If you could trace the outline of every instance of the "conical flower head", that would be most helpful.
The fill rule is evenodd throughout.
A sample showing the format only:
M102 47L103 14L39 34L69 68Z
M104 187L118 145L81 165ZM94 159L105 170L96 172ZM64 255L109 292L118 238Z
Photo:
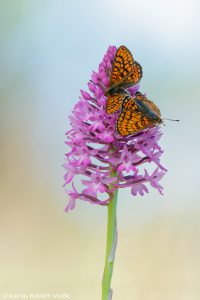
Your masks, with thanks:
M64 210L68 211L73 209L77 199L84 200L94 204L104 205L108 204L114 191L119 188L131 187L132 196L143 195L148 192L148 183L162 193L162 186L158 183L167 170L160 164L160 158L163 152L158 142L162 135L159 127L150 128L134 135L122 137L114 130L119 113L108 115L105 109L107 98L104 93L108 90L110 77L112 69L112 65L117 49L115 46L110 46L99 66L98 72L92 71L91 80L87 83L88 91L81 90L81 95L70 116L71 129L66 134L67 138L66 143L69 150L66 155L64 166L66 170L65 178L65 189L70 201ZM139 85L129 88L129 93L133 96L139 90ZM152 172L147 170L150 163L156 169ZM79 188L75 188L74 178L77 178ZM68 184L72 183L72 190L68 190Z

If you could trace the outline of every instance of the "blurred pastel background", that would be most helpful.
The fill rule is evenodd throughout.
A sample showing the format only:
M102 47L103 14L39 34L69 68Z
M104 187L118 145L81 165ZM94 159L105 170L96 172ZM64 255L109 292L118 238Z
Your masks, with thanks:
M113 300L125 299L146 300L200 300L200 195L199 189L200 145L199 135L200 87L199 83L200 57L200 21L199 17L200 5L198 0L154 1L142 0L79 1L59 0L0 0L0 9L0 181L1 188L0 195L1 206L0 229L0 299L4 299L6 293L53 293L68 294L72 300L88 300L101 299L101 281L104 264L106 229L106 209L79 202L74 211L66 215L64 210L67 200L62 188L64 171L62 165L66 149L64 144L65 132L70 128L67 116L78 99L81 89L85 89L92 70L96 69L109 45L125 45L133 52L136 59L143 67L144 76L141 83L141 91L146 93L160 107L163 117L181 119L180 123L166 122L161 144L165 151L161 162L170 170L161 182L166 191L163 197L151 188L149 194L142 197L133 198L128 190L119 192L118 223L119 237L112 286L114 290Z

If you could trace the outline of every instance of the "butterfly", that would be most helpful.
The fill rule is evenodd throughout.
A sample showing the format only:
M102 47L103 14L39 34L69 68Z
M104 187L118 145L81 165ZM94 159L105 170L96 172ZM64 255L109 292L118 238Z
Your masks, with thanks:
M153 125L154 126L158 124L162 123L161 114L159 109L152 101L148 99L141 93L137 92L134 97L126 96L122 104L121 112L120 113L116 125L116 130L120 135L125 136L137 133Z
M107 114L112 114L119 110L125 97L129 95L127 88L134 85L138 83L142 77L142 68L138 62L134 61L132 54L125 46L120 46L117 51L114 60L112 67L111 77L110 78L109 87L105 94L108 97L106 105L106 110Z

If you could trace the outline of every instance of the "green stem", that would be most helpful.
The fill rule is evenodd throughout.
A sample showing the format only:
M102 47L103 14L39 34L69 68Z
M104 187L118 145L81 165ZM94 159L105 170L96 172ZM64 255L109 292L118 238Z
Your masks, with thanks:
M113 269L114 260L115 256L115 251L117 243L117 229L116 214L117 202L118 190L116 190L113 194L111 200L108 205L108 213L107 234L107 238L106 255L104 271L102 283L102 300L111 300L112 296L112 291L110 287Z

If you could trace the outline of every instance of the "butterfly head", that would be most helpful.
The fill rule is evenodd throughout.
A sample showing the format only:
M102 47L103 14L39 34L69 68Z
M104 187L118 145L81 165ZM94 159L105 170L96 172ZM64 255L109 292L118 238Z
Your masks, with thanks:
M142 100L144 97L142 93L138 91L135 93L135 98L139 99L137 100Z

